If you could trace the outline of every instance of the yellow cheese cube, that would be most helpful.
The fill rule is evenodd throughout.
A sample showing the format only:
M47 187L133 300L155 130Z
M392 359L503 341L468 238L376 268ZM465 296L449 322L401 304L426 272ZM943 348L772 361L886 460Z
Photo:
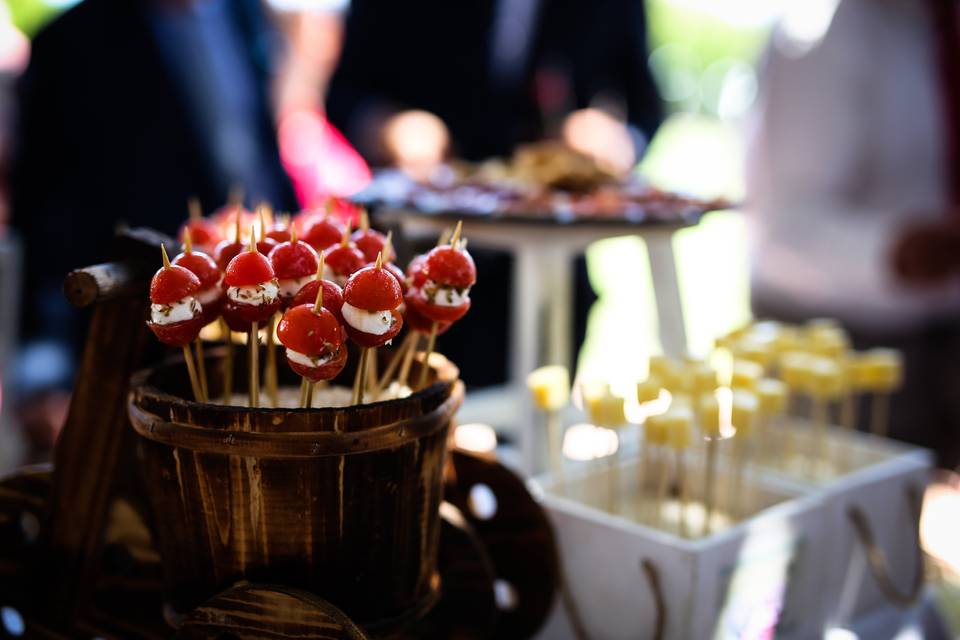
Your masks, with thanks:
M663 387L663 385L658 378L650 376L647 380L639 382L636 387L637 402L643 404L657 400Z
M588 414L592 423L597 426L612 427L618 427L623 425L626 421L624 410L624 398L607 393L586 399Z
M568 404L570 397L570 382L569 373L565 366L543 366L529 374L527 378L527 385L536 406L540 409L546 411L557 411L563 408Z
M700 427L704 435L709 438L718 438L722 436L721 431L720 408L716 397L711 393L700 396L698 403L698 415Z

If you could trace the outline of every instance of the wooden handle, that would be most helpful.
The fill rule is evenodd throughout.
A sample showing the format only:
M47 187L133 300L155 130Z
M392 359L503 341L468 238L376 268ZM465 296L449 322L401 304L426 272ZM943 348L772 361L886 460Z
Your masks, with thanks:
M148 284L131 265L120 261L95 265L70 272L64 281L63 290L67 299L74 307L81 308L100 302L130 295L146 294Z

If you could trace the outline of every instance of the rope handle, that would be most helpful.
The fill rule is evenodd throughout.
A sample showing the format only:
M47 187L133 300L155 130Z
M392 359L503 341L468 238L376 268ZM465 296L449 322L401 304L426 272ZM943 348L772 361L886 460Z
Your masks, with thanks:
M882 595L892 604L901 608L908 608L914 605L921 595L925 579L925 564L920 542L919 527L917 532L916 563L913 582L906 593L900 591L891 578L886 553L877 545L872 527L865 513L859 506L851 505L847 513L855 532L857 538L863 548L870 570ZM905 489L906 498L911 510L913 521L918 527L921 513L921 499L919 490L914 486L910 486Z
M656 612L654 626L654 640L663 640L667 614L666 603L662 590L659 573L653 562L647 558L641 558L640 563L640 567L646 578L653 596L655 609Z

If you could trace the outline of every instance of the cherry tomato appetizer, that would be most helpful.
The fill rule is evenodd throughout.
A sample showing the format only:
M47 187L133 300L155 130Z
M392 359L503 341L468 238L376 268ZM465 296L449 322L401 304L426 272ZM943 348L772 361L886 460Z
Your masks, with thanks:
M322 251L340 242L342 238L344 230L337 222L328 215L314 218L306 222L303 234L302 240L312 246L318 251Z
M225 305L223 311L224 317L233 316L233 322L265 322L280 308L279 286L269 259L256 250L247 250L234 257L228 265L224 278L230 304Z
M403 296L401 288L395 277L386 270L374 266L363 268L352 275L344 288L342 312L347 333L352 340L363 347L376 347L384 345L399 333L404 320L398 309L403 302Z
M286 348L287 361L293 370L300 375L312 381L328 380L338 375L346 363L347 353L343 328L332 313L324 307L315 312L313 304L304 304L290 308L284 315L277 328L277 338Z
M449 245L434 247L427 255L422 270L426 278L422 285L416 288L416 293L409 299L420 314L430 319L440 322L453 322L464 316L470 307L469 292L476 280L476 269L472 258L466 250Z
M160 341L167 345L179 347L190 344L197 336L203 325L203 318L201 306L195 295L200 289L200 280L186 268L174 265L168 266L164 265L153 277L150 288L151 310L148 325Z
M287 241L276 245L269 255L270 260L279 283L281 299L285 303L289 303L302 287L313 278L317 270L319 258L315 250L305 242L297 241L293 242Z
M328 248L325 252L325 271L324 278L333 281L344 286L348 278L366 265L366 261L362 253L354 245L341 243Z

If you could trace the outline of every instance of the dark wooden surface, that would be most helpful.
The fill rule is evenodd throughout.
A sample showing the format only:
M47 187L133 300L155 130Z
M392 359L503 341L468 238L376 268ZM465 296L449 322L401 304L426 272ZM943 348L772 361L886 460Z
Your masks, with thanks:
M423 617L439 596L436 563L440 503L448 426L463 397L463 386L441 369L437 385L403 400L340 409L304 410L253 410L243 407L218 407L185 401L173 395L185 377L182 363L172 362L139 379L131 394L131 418L138 434L143 473L151 500L169 601L177 611L186 612L240 580L281 584L310 591L336 605L373 635L388 635Z

